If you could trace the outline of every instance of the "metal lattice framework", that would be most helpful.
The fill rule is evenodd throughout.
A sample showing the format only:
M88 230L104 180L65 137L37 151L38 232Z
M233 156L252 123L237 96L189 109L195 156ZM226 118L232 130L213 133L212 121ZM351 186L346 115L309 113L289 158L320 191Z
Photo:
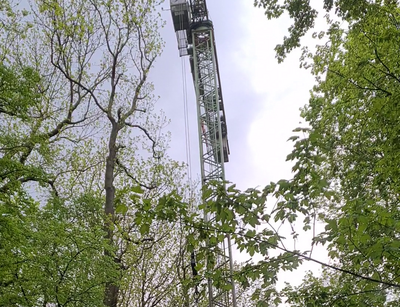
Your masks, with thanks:
M204 185L211 180L225 181L224 162L228 162L229 148L227 138L226 123L220 119L225 119L222 97L220 94L220 88L212 24L210 22L205 24L201 23L199 27L192 30L193 51L194 79L196 93L198 117L202 181ZM228 236L222 245L213 250L219 252L216 256L216 267L213 269L223 269L225 281L223 283L232 285L233 290L224 290L214 287L212 280L208 279L209 307L219 306L220 307L236 306L234 287L232 277L232 255L230 238ZM215 217L205 215L204 218L207 222Z
M203 183L210 180L222 180L224 177L224 163L220 160L223 155L222 138L218 137L222 135L220 119L219 96L218 90L219 86L215 73L215 62L213 54L212 31L208 29L200 30L192 31L194 44L193 49L194 78L195 84L197 103L200 144L200 151L202 163L202 175Z
M190 61L196 93L196 100L198 119L199 144L201 164L202 185L210 181L225 181L224 163L229 161L229 148L225 113L221 89L212 21L208 20L208 15L205 0L196 0L190 1L190 7L185 0L171 0L171 9L178 40L178 46L181 56L190 54ZM228 235L219 246L207 246L214 252L213 263L207 259L207 270L221 270L223 280L220 284L231 285L230 290L215 286L212 279L208 278L208 307L236 307L236 299L235 288L232 276L233 270L233 261L230 237ZM212 221L215 217L205 214L204 218L206 222ZM191 23L186 26L184 21L190 19ZM182 38L187 36L188 41L183 43ZM211 199L202 199L205 203ZM185 11L187 6L191 10ZM185 45L187 49L183 50Z

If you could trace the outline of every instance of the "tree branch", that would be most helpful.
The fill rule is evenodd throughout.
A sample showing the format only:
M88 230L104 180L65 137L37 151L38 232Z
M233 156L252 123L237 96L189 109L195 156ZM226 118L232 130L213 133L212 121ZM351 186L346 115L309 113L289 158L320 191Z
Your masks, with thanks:
M149 186L141 183L137 178L132 175L129 171L121 162L117 157L116 160L116 164L120 167L121 167L125 174L134 181L141 187L145 188L149 190L152 190L156 188L158 186Z
M141 131L145 133L145 134L152 143L153 158L158 159L162 158L160 157L162 156L157 156L155 149L156 143L156 141L154 140L146 129L139 125L128 123L130 122L125 122L125 126L126 125L133 128L137 128L141 130Z
M346 269L340 268L318 260L307 256L296 251L289 250L278 245L274 244L262 239L255 237L247 236L244 232L248 229L242 228L240 233L225 231L221 229L208 225L207 227L201 226L194 224L188 225L188 226L196 229L208 231L212 230L218 233L222 233L226 234L239 236L247 238L255 241L260 243L264 243L272 247L293 255L308 261L316 263L324 267L327 267L340 272L351 275L355 277L375 283L381 284L385 285L389 287L400 288L400 284L379 280L366 276L364 276Z

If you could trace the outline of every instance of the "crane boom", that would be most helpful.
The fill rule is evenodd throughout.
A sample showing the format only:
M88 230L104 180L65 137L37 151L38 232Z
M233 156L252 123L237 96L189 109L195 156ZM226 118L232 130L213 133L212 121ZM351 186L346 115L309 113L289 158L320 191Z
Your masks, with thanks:
M198 122L199 143L202 184L206 184L209 180L225 181L224 163L229 162L229 148L227 126L218 65L213 24L209 19L205 0L170 0L171 11L175 30L178 42L179 56L189 56L190 63L196 95ZM230 237L227 236L222 244L217 249L216 262L211 270L223 269L225 279L223 283L232 285L229 290L216 287L213 283L212 279L208 278L208 307L236 307L236 298L235 287L232 276L233 272L233 261ZM205 221L209 221L215 218L206 214L204 216ZM206 267L210 269L210 262ZM203 201L209 201L203 197Z

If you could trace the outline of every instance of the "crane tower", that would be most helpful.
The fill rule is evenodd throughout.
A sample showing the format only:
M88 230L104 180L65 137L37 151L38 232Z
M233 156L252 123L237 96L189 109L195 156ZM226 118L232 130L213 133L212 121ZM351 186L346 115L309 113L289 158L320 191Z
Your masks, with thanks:
M205 0L170 0L170 5L173 21L178 43L178 47L180 56L188 56L195 89L198 121L199 144L201 165L201 176L203 185L210 180L216 180L224 182L225 178L224 169L224 163L229 162L229 147L225 112L221 88L213 25L209 19ZM229 290L216 287L209 277L208 282L208 307L236 307L236 299L235 288L232 276L233 268L232 252L230 238L228 235L222 244L217 249L216 262L212 270L223 268L224 276L224 284L230 284ZM205 214L204 219L209 221L215 217Z

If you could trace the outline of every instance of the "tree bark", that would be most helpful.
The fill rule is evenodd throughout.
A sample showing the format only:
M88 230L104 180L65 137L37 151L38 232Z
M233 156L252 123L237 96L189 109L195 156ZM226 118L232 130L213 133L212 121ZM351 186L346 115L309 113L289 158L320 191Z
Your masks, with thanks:
M105 181L106 200L105 203L105 213L107 217L106 224L106 238L109 242L111 247L113 244L113 232L112 227L115 216L114 199L115 201L115 188L113 184L114 180L114 172L116 160L117 150L116 141L118 136L119 128L117 123L112 119L110 119L112 126L108 147L108 154L106 162ZM119 286L112 282L106 284L104 299L104 304L109 307L117 307L119 288ZM105 257L112 257L110 251L106 250L105 253Z

